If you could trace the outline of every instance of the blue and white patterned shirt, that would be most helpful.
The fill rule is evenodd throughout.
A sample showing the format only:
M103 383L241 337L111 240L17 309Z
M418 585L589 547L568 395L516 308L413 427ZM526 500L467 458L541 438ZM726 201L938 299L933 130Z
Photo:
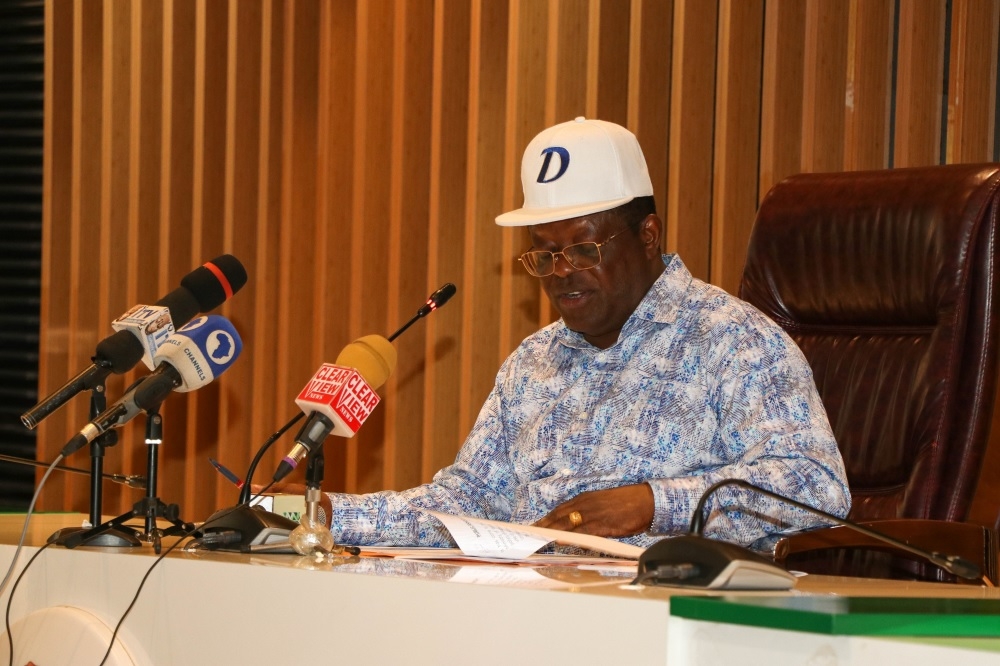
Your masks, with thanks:
M386 491L363 495L332 494L334 537L342 544L452 545L443 527L421 508L530 525L559 504L583 492L645 482L653 488L656 515L648 532L621 540L644 547L663 536L685 532L698 499L710 484L733 476L844 517L851 505L843 463L805 358L784 331L752 306L693 277L676 255L666 255L665 269L625 324L615 346L598 349L558 321L529 336L503 363L494 386L454 463L438 472L430 483L402 492ZM774 534L823 524L816 517L747 490L724 486L709 500L705 535L764 549L771 547Z

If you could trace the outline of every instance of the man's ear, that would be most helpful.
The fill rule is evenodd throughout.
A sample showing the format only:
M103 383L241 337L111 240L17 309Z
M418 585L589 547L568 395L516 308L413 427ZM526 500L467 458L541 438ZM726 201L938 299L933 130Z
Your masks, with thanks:
M654 257L659 258L662 253L663 223L661 219L655 214L650 214L640 223L639 230L639 236L648 257Z

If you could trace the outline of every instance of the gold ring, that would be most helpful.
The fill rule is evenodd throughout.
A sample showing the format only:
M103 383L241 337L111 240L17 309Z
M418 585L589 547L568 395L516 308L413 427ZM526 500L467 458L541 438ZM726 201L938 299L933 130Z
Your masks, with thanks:
M583 522L582 514L578 511L572 511L568 517L570 522L573 527L579 527Z

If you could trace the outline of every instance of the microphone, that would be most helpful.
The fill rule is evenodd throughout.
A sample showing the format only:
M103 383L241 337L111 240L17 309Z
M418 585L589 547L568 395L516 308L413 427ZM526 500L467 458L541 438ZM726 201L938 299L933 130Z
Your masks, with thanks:
M63 447L61 454L66 457L112 428L122 426L141 412L157 408L172 391L188 392L208 384L230 367L242 351L242 342L232 323L218 314L200 317L181 328L164 342L154 358L156 370L139 381L116 402L89 423Z
M452 283L446 283L430 295L425 304L417 311L416 315L407 322L388 338L389 343L393 341L419 319L424 317L445 304L457 291L456 286Z
M759 555L741 546L703 537L705 503L721 487L733 485L762 494L861 533L869 537L918 556L956 576L967 579L979 579L982 571L974 564L959 556L948 556L918 548L849 520L834 515L740 479L725 479L710 486L702 495L693 512L688 535L666 538L652 545L640 556L636 583L654 580L673 585L734 589L789 589L794 583L794 577ZM688 567L684 572L678 573L675 567ZM782 578L789 583L781 588Z
M252 480L258 465L269 448L306 413L300 411L261 445L249 465L237 507L216 511L203 525L203 532L209 533L233 530L240 534L240 549L291 548L291 534L301 526L282 516L263 510L261 506L250 507ZM371 389L382 385L394 369L396 362L396 350L385 343L394 340L414 322L440 307L457 292L455 285L447 283L431 295L412 320L387 339L376 336L368 336L364 345L349 344L338 357L338 363L357 370ZM284 478L309 452L308 446L318 447L315 443L297 441L291 452L282 462L274 478ZM329 522L329 517L320 514L321 507L316 507L317 502L313 501L307 505L317 509L317 521L325 527ZM311 432L313 440L323 432ZM313 525L310 530L318 535L320 531ZM306 439L311 431L306 429Z
M305 458L320 447L329 434L352 438L380 401L376 390L384 384L396 366L397 358L396 350L387 339L379 335L368 335L348 344L338 356L335 364L323 364L304 387L295 401L308 418L296 437L296 443L279 465L273 477L275 483L284 478Z
M232 255L224 254L189 272L181 281L181 285L156 302L154 306L135 305L111 324L118 331L99 342L91 365L21 416L22 424L33 430L38 424L79 392L97 387L110 373L121 374L132 369L143 358L150 368L154 367L153 357L158 346L178 327L188 322L197 314L215 309L246 284L247 274L241 263Z

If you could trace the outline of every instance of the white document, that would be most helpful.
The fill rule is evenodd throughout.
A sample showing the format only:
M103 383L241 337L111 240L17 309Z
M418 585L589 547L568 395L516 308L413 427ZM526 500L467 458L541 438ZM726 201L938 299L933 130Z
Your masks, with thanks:
M459 547L465 555L500 559L517 560L524 559L544 546L552 542L586 548L622 558L638 559L644 548L601 537L532 526L453 515L432 511L426 512L438 520L447 528Z

